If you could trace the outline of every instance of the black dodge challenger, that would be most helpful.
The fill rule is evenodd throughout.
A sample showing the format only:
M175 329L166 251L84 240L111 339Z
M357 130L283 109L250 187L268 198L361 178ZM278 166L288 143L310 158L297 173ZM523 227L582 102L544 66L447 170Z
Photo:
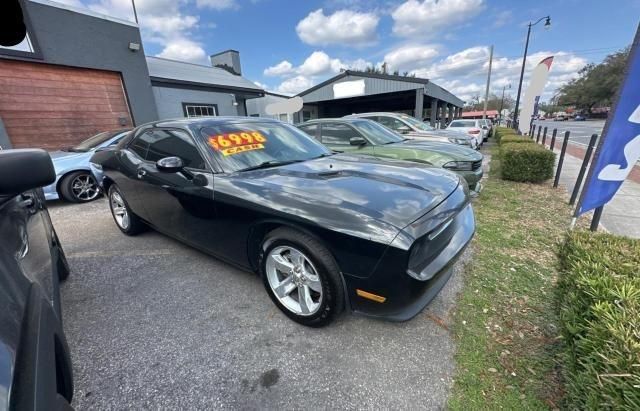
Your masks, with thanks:
M419 313L447 282L453 264L474 235L475 223L466 183L455 174L436 168L397 161L385 161L334 153L291 125L269 119L233 117L204 118L162 121L140 126L114 148L96 153L91 160L108 197L112 215L119 229L127 235L134 235L148 226L234 265L260 273L269 297L291 319L308 326L320 326L328 323L345 308L372 316L395 320L407 320Z

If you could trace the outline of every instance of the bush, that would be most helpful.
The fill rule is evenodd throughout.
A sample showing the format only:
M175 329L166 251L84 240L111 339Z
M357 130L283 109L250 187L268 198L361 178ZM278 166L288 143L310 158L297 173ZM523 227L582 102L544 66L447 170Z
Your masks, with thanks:
M515 135L505 135L501 137L499 144L501 145L511 143L534 143L534 141L526 137Z
M501 173L503 179L512 181L537 183L547 180L553 176L555 161L555 154L539 145L534 144L512 143L502 145L500 150L501 162Z
M502 138L509 135L518 135L516 131L512 129L504 127L497 127L494 133L494 137L497 143L500 144Z
M595 234L588 232L575 232L570 234L560 251L561 271L558 286L560 327L565 344L563 359L567 409L640 409L640 241L606 234Z

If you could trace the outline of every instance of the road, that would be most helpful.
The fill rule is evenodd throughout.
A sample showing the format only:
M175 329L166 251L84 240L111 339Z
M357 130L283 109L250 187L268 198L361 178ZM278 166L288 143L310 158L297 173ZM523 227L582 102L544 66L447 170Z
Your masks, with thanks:
M570 142L580 146L587 147L592 134L597 134L600 136L604 127L605 120L593 120L578 122L570 120L568 121L555 121L546 120L542 121L534 121L534 125L548 128L548 139L554 128L558 128L558 136L563 136L566 130L570 131Z
M71 277L61 287L65 330L71 350L75 382L74 406L78 409L289 409L316 408L339 409L443 409L452 383L454 346L448 328L455 295L461 286L460 263L449 283L425 311L409 322L391 323L349 314L341 316L336 323L321 329L303 327L289 320L271 303L258 276L237 269L152 231L136 237L127 237L118 231L109 213L107 201L103 198L91 203L75 205L56 202L51 205L51 215L72 269Z

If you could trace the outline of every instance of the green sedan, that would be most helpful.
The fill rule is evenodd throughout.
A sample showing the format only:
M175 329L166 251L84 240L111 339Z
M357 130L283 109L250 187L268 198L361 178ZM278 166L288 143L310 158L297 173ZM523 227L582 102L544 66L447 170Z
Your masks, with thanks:
M483 175L482 166L482 154L472 149L459 145L448 143L412 140L404 137L373 121L360 118L341 118L339 119L323 119L313 120L297 125L298 128L315 138L334 151L375 156L376 157L412 161L444 168L456 172L466 180L471 190L479 191L480 186L479 182Z

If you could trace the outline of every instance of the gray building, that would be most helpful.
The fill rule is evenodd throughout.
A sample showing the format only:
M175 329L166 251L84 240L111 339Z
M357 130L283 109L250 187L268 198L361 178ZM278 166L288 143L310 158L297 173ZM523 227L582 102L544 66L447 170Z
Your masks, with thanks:
M158 119L139 30L134 23L104 16L90 11L43 0L21 1L28 37L20 45L10 48L0 47L0 146L57 148L68 146L101 131L140 124Z
M211 57L212 65L208 66L176 61L155 57L146 57L153 92L158 114L160 119L209 115L236 116L247 116L247 100L253 99L264 96L264 91L252 82L241 76L241 70L238 52L234 50L229 50Z
M272 118L291 123L295 122L293 113L279 113L275 115L270 115L266 113L266 107L271 104L278 103L291 99L289 96L279 94L271 92L265 91L263 97L250 100L247 100L247 115L253 117L263 117Z
M199 65L145 56L138 25L132 22L110 17L84 9L45 0L21 0L28 37L16 47L0 47L0 148L40 147L47 149L57 149L70 146L102 131L135 126L160 119L207 115L246 115L246 100L264 96L262 89L241 76L240 57L237 51L229 50L211 56L211 66Z
M448 91L427 79L394 75L360 72L347 70L326 81L298 94L304 101L302 112L296 114L296 121L305 121L312 118L341 117L348 114L379 111L404 112L421 119L428 117L432 124L442 119L452 119L460 116L464 102Z

